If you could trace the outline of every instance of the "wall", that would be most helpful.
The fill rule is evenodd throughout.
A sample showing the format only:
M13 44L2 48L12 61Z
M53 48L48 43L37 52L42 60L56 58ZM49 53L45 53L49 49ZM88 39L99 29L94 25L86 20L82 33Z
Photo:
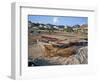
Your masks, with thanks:
M11 43L11 3L17 1L17 2L21 1L28 2L41 3L45 4L43 3L54 4L52 3L57 4L73 5L78 6L76 5L81 6L96 6L98 10L97 13L97 21L99 21L100 21L100 4L99 6L100 1L99 3L100 0L1 0L0 5L0 11L1 9L0 16L0 81L4 81L2 80L8 81L12 81L14 80L10 79L11 59L11 45L10 47ZM98 60L97 64L96 62L98 69L97 67L98 74L96 75L92 75L76 76L70 76L58 78L57 77L55 78L50 78L40 79L36 79L32 80L35 82L36 81L41 82L41 81L45 82L49 81L50 82L55 81L62 82L60 81L64 82L62 81L66 82L70 81L71 82L75 81L80 82L80 81L83 82L90 82L88 81L95 82L93 81L97 82L99 81L99 77L100 73L99 68L100 70L100 62L99 64L100 60L99 58L100 56L99 48L100 36L99 38L100 32L100 28L98 28L100 25L100 23L98 22L97 22L97 26L93 28L96 28L97 30L97 37L96 41L98 42L96 44L97 48L97 52L93 55L98 54L97 62Z

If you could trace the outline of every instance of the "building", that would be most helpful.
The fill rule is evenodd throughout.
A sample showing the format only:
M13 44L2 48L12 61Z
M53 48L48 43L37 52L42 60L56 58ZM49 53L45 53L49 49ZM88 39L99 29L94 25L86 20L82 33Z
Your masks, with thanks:
M78 25L73 27L73 31L75 32L88 33L88 26L86 24L82 24L84 25L78 26Z

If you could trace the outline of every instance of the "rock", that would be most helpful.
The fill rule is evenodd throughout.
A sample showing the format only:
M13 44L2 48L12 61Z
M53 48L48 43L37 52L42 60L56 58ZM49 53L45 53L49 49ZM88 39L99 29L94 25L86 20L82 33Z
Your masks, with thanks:
M67 58L65 62L65 64L68 64L66 65L71 64L87 64L88 62L88 56L87 52L88 54L87 50L88 52L87 47L83 47L79 49L77 54L75 55L73 55Z
M30 62L29 61L29 65L32 64L30 65L36 66L42 66L55 65L68 65L81 64L87 64L88 62L88 53L87 55L88 50L87 47L83 47L79 49L77 53L78 54L73 55L69 57L63 57L59 56L53 57L40 57L36 58ZM35 65L33 65L33 64L34 64Z

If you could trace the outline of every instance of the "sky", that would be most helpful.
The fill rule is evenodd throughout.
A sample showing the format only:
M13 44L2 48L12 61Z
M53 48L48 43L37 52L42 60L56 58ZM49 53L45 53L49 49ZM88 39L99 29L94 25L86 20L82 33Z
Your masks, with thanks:
M72 26L77 24L81 25L84 24L88 24L88 17L76 17L72 16L74 17L68 16L48 16L34 15L29 15L28 17L28 21L30 21L36 23L50 24L57 25L67 25Z

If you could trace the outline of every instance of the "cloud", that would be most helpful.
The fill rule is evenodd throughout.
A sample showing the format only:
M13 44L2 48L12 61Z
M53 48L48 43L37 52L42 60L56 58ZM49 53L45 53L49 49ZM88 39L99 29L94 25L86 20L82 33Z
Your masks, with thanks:
M53 22L54 24L58 22L58 17L54 17L53 20Z

